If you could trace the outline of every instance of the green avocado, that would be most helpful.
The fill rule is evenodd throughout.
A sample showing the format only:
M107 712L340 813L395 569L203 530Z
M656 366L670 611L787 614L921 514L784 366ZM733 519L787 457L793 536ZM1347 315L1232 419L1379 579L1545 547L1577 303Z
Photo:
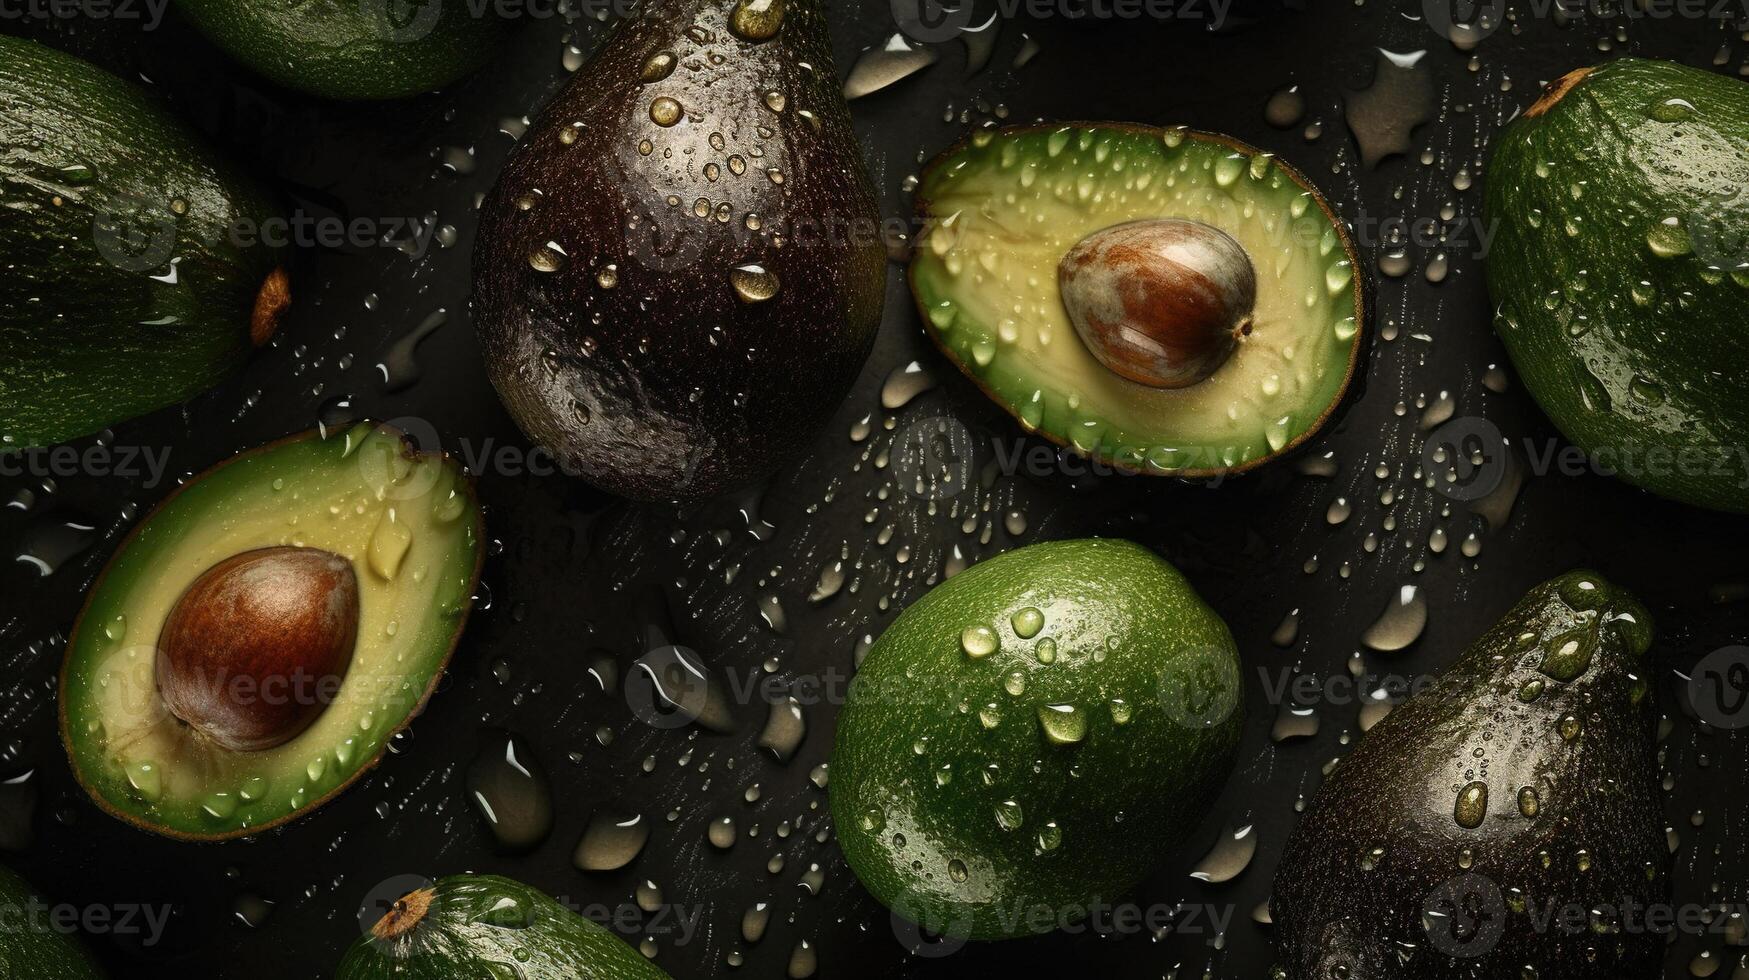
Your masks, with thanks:
M955 364L1029 431L1123 471L1193 477L1244 471L1302 445L1333 415L1360 361L1367 311L1364 284L1345 228L1309 183L1282 160L1227 137L1187 130L1099 123L1026 126L981 132L939 157L923 175L916 201L923 228L908 276L928 333ZM1180 232L1114 241L1112 237L1151 229ZM1141 371L1132 360L1145 357L1157 363Z
M280 0L174 0L177 11L226 53L278 84L321 97L349 101L394 99L432 91L477 70L497 52L507 27L492 0L426 0L417 4L396 0L308 0L291 4Z
M232 233L237 228L259 229L275 213L267 195L245 175L214 155L194 132L178 122L138 87L71 56L27 40L0 36L0 214L0 251L5 263L0 288L0 449L43 446L65 441L188 398L214 385L271 337L291 296L277 251Z
M1498 228L1486 266L1489 289L1497 305L1496 329L1530 392L1566 437L1620 477L1663 496L1712 509L1749 513L1749 251L1749 84L1712 73L1665 62L1623 59L1565 75L1502 133L1488 168L1485 209Z
M1390 711L1328 775L1284 847L1271 904L1284 980L1456 980L1531 976L1541 980L1647 980L1658 975L1666 938L1648 927L1647 908L1669 901L1668 855L1653 735L1657 716L1650 692L1652 624L1640 602L1594 573L1577 570L1531 589L1495 626L1483 634L1428 688Z
M0 977L27 980L38 978L58 980L101 980L105 975L79 941L57 925L47 906L23 879L9 869L0 866L0 933Z
M70 639L60 682L61 733L79 781L105 811L140 828L187 840L233 838L274 826L325 803L371 767L435 689L467 617L483 554L481 516L470 479L448 458L412 452L398 432L364 424L324 438L311 432L238 455L186 483L142 521L123 542L92 589Z
M1071 540L1024 547L980 563L939 585L899 616L868 651L840 715L831 765L830 803L841 846L860 882L895 914L941 934L986 940L1032 934L1045 922L1072 921L1093 911L1097 903L1117 901L1195 827L1230 771L1242 724L1241 678L1234 641L1225 624L1172 566L1139 545L1117 540Z
M508 878L485 875L455 875L404 896L348 950L336 972L336 980L598 980L665 980L667 974L602 926L574 912L530 886Z

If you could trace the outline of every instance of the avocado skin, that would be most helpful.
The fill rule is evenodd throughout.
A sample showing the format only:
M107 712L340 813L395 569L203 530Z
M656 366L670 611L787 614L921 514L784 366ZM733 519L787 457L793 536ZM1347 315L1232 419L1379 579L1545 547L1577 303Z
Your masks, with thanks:
M384 939L368 934L353 943L335 972L336 980L450 980L507 975L501 971L514 963L514 974L524 980L665 980L669 976L608 930L565 907L535 888L504 876L458 875L441 879L433 885L429 910L416 926L396 938ZM481 919L489 910L514 909L527 914L527 925L496 925Z
M0 284L0 429L10 449L59 443L180 401L210 387L237 368L255 346L250 324L259 293L279 263L279 255L267 246L237 247L230 229L243 220L257 227L276 212L267 195L247 176L213 154L196 134L173 118L140 88L79 59L30 41L0 36L0 202L7 216L0 224L0 252L7 266ZM178 258L174 281L165 282L171 256ZM173 198L188 204L180 218L171 210Z
M651 0L618 24L589 62L531 126L484 203L474 257L474 317L490 378L527 437L553 452L565 470L620 496L641 500L700 499L755 482L806 445L841 403L872 346L884 295L885 259L874 195L838 89L820 0L787 0L777 36L757 44L737 38L725 25L735 4L692 0ZM743 302L730 282L730 270L752 264L776 274L781 288L764 302ZM529 259L552 241L570 257L557 272L537 271ZM652 102L660 97L676 100L687 116L669 128L652 121ZM644 82L651 58L665 52L677 62L660 81ZM609 264L618 281L607 289L597 280Z
M1283 850L1271 905L1286 979L1417 980L1514 977L1532 968L1539 980L1632 980L1657 976L1665 938L1643 928L1645 907L1668 901L1668 863L1653 741L1656 714L1645 684L1651 620L1637 601L1591 572L1576 571L1537 586L1450 666L1434 686L1404 702L1373 727L1321 786ZM1465 949L1422 925L1429 898L1446 883L1506 921L1496 943ZM1607 935L1534 926L1549 907L1619 908L1631 901L1639 907L1640 930ZM1565 684L1539 671L1546 645L1569 638L1574 630L1598 638L1587 670ZM1473 830L1456 820L1458 791L1477 779L1489 786L1486 818ZM1535 786L1539 802L1534 818L1522 816L1518 790ZM1544 684L1540 697L1528 703L1519 695L1531 681ZM1562 718L1577 718L1581 729L1571 741L1563 736ZM1577 867L1581 848L1590 856L1588 870ZM1520 896L1527 904L1523 913L1508 908ZM1582 580L1597 586L1579 599ZM1362 862L1377 847L1373 871Z
M410 6L406 18L395 15L404 0L308 0L296 4L275 0L175 0L176 10L206 37L232 57L279 85L325 98L346 101L388 100L429 92L474 72L496 54L508 27L488 1L477 18L470 9L470 0L430 0Z
M1036 544L979 563L935 588L905 611L869 650L838 719L829 793L839 843L863 887L898 916L941 934L982 940L1031 935L1082 915L1095 903L1116 903L1198 824L1231 769L1243 723L1240 668L1231 632L1174 568L1150 551L1128 541L1087 539ZM1039 708L1070 703L1087 711L1088 733L1079 744L1052 745L1040 731ZM1201 727L1192 728L1162 705L1180 689L1165 682L1168 676L1200 692L1220 691ZM1001 650L974 662L961 648L962 630L984 624L1001 636ZM1012 614L1030 606L1045 612L1043 630L1024 640L1011 629ZM998 825L995 805L1011 799L1020 804L1025 822L1010 831ZM1037 835L1049 820L1061 829L1061 843L1050 854L1038 855ZM1044 636L1056 641L1055 663L1041 664L1034 651ZM1108 709L1114 697L1128 702L1134 714L1120 726ZM991 730L978 717L986 703L997 704L1002 720ZM1003 686L1010 671L1024 673L1026 689L1017 696ZM862 819L871 809L881 812L882 825L867 830ZM970 869L964 881L954 881L953 860ZM984 777L996 765L994 786Z
M43 910L42 901L22 878L9 869L0 866L0 918L7 926L0 930L0 977L63 980L101 980L105 975L79 941L73 936L54 927L52 918Z
M1741 195L1749 182L1749 84L1668 62L1622 59L1593 69L1543 112L1521 116L1501 134L1486 179L1486 214L1499 226L1486 267L1488 286L1499 309L1496 328L1527 388L1565 436L1636 485L1679 501L1731 512L1749 512L1749 290L1749 208ZM1666 258L1653 254L1646 236L1660 221L1681 218L1697 252ZM1622 451L1691 453L1691 463L1621 462ZM1653 109L1678 98L1696 108L1686 120L1667 122L1653 118ZM1633 390L1636 376L1662 388L1663 400L1655 404ZM1644 305L1634 295L1649 288L1657 295ZM1707 269L1709 260L1724 259L1725 271ZM1557 292L1563 301L1551 310L1548 301Z

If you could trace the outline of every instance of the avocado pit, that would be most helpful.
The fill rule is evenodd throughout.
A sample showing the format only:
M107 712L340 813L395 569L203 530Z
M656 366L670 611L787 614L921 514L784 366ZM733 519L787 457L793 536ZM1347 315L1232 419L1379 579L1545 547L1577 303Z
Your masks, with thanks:
M1209 378L1229 359L1243 337L1251 332L1257 299L1256 271L1246 250L1228 234L1203 222L1166 217L1107 226L1081 239L1058 263L1059 290L1064 309L1086 347L1102 365L1125 379L1154 388L1183 389Z
M309 727L333 701L354 654L359 620L359 586L351 562L335 553L306 547L270 547L243 552L217 563L197 577L173 607L161 631L154 669L157 689L167 709L179 720L226 749L256 752L285 743Z

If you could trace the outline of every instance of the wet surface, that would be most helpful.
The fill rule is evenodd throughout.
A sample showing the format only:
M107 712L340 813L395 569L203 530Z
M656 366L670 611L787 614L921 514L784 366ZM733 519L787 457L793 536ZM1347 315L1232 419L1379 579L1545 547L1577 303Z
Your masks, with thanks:
M998 968L1075 975L1263 978L1270 961L1266 901L1281 842L1323 773L1389 706L1371 694L1445 664L1531 584L1584 563L1645 598L1664 632L1654 651L1678 902L1744 903L1749 810L1739 805L1749 743L1686 710L1684 675L1711 651L1749 639L1749 523L1659 501L1610 479L1535 470L1557 436L1506 366L1481 279L1483 164L1496 129L1567 68L1630 52L1736 73L1749 43L1708 20L1540 20L1528 10L1494 30L1443 38L1423 20L1423 4L1368 2L1274 11L1212 35L1201 24L987 19L862 75L852 113L889 217L909 217L908 187L922 162L987 120L1122 119L1229 132L1287 159L1317 183L1352 226L1365 263L1380 268L1364 390L1300 457L1219 487L1086 474L1073 460L1036 469L1008 419L937 354L924 337L896 266L877 349L825 432L761 490L677 512L615 503L532 456L485 381L466 311L473 210L520 129L602 31L594 18L527 22L499 64L443 94L386 106L322 104L268 88L221 61L174 19L150 34L116 23L60 27L61 44L163 89L180 112L311 213L367 218L391 233L388 246L301 250L291 319L241 375L189 403L74 444L82 462L63 472L47 457L1 474L0 655L0 843L5 859L59 903L173 908L162 937L119 931L91 938L122 976L324 977L359 933L359 908L393 878L477 871L515 875L585 910L627 908L625 939L675 976L950 976ZM842 864L826 810L834 707L868 640L942 577L1011 546L1088 533L1131 536L1168 556L1233 627L1247 671L1247 726L1239 767L1198 831L1131 899L1177 910L1167 927L1118 935L1063 934L917 956ZM294 431L357 417L389 418L442 443L480 473L491 547L473 618L437 695L376 770L324 809L256 839L201 847L147 836L104 816L74 784L55 732L54 676L84 593L125 531L179 480L238 450ZM888 3L834 10L839 77L894 36ZM1678 938L1666 957L1669 977L1737 966L1725 932ZM945 483L933 469L946 417L972 433L976 456ZM1509 467L1454 485L1443 474L1482 443L1512 445ZM1281 708L1283 684L1310 677L1316 703ZM1387 72L1379 51L1426 53Z

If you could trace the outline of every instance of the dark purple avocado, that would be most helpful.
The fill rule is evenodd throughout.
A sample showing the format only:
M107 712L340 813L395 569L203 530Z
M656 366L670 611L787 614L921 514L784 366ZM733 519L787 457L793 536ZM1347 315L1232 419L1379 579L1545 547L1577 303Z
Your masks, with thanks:
M648 0L620 22L527 132L485 201L474 256L474 316L488 372L504 403L529 438L553 453L562 469L610 492L637 500L697 500L758 481L803 447L839 406L872 346L884 294L885 258L874 194L839 88L820 0Z

